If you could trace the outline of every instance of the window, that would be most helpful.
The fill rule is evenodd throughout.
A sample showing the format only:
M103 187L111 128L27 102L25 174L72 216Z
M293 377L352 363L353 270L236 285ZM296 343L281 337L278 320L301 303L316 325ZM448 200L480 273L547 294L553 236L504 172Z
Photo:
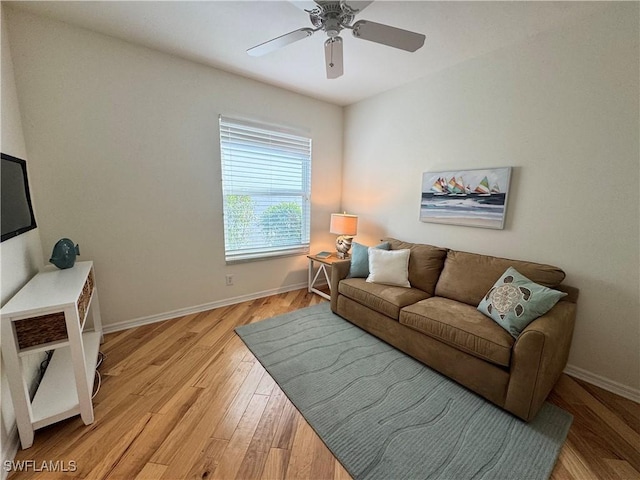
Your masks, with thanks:
M267 257L309 253L310 224L311 140L297 132L242 120L232 119L220 116L220 127L225 253L227 263Z

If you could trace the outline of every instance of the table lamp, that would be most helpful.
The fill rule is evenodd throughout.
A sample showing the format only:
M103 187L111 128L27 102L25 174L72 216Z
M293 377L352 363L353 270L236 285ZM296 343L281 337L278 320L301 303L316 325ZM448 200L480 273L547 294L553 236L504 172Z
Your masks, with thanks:
M357 233L357 228L358 218L356 215L342 214L337 213L331 215L330 232L339 235L336 240L337 257L343 259L348 258L349 254L348 253L351 247L353 238Z

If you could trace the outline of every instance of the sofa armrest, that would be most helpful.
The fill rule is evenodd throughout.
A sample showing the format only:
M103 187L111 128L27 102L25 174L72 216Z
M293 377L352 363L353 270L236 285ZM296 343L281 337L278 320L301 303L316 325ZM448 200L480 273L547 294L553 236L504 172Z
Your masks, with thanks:
M349 273L350 269L350 260L345 260L332 263L330 284L331 296L331 308L334 313L338 312L337 311L338 285L340 281L346 278Z
M560 376L567 362L574 328L576 312L576 304L568 301L562 301L557 304L546 314L535 320L525 328L513 346L510 371L510 378L505 401L505 408L527 421L533 419Z

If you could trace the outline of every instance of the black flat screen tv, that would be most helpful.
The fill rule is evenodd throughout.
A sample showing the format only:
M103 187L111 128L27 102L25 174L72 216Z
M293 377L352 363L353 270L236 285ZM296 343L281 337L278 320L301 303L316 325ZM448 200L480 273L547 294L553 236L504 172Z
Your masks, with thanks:
M0 188L0 206L1 242L22 234L37 227L31 201L27 173L26 162L18 158L2 153L1 157L0 174L1 179Z

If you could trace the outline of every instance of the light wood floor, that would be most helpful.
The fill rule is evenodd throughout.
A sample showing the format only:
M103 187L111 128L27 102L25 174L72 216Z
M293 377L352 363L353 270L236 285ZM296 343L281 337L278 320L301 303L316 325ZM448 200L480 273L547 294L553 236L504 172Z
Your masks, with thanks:
M346 479L350 477L233 331L234 327L325 301L300 290L107 335L102 350L107 356L101 369L103 380L101 389L95 398L95 423L85 427L79 418L70 419L36 432L34 446L18 453L16 460L34 460L36 464L59 461L62 466L76 465L77 470L66 474L14 473L10 478L162 479L198 478L203 479ZM553 473L552 479L640 479L640 405L564 375L550 396L550 401L573 414L574 421Z

